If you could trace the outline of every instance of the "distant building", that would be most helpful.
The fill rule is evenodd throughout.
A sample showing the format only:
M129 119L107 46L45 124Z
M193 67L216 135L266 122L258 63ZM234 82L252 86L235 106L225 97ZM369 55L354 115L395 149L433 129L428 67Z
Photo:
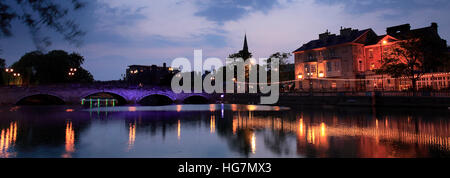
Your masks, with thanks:
M385 75L376 75L374 70L379 69L382 64L383 54L395 48L398 42L405 39L412 34L416 34L425 33L435 35L443 44L447 42L439 37L436 23L432 23L429 27L411 30L410 25L406 24L387 28L387 34L379 36L371 29L362 30L347 28L341 28L339 35L332 34L328 31L319 35L319 39L308 42L293 52L295 57L295 70L296 78L300 80L296 84L296 89L301 90L318 90L325 91L329 90L336 91L356 91L379 90L392 90L394 91L403 90L411 87L411 81L406 78L395 79ZM434 81L438 83L435 85L418 81L418 87L432 86L436 89L448 88L450 80L450 73L440 72L442 73L431 73L423 76L424 80L428 80L425 78L436 79L430 76L440 76Z
M166 63L163 63L163 66L151 65L152 66L140 65L130 65L126 71L126 75L125 80L130 83L134 84L157 85L170 85L171 80L174 75L180 71L177 70L166 66Z

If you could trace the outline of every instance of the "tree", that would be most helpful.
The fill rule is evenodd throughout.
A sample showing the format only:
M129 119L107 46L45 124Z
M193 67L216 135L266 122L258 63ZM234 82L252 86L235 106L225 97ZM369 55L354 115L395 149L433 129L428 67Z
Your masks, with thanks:
M412 88L414 92L416 89L416 82L421 76L427 72L435 72L447 59L445 56L446 46L445 42L439 38L430 34L417 34L413 36L409 35L405 40L398 42L398 46L394 47L391 51L384 55L381 68L376 71L379 74L388 74L395 78L402 77L406 77L410 79L412 83Z
M230 54L229 57L231 59L236 59L241 58L245 61L250 58L252 57L252 53L249 52L244 50L240 50L238 53Z
M5 59L0 58L0 71L1 69L0 74L0 85L2 85L6 82L5 79L6 77L5 70L4 70L6 67Z
M51 84L56 83L79 82L93 82L93 76L86 70L81 67L85 59L80 55L76 53L67 54L67 52L60 50L55 50L45 54L41 52L37 51L30 52L26 54L18 61L13 64L12 67L16 71L21 74L24 84ZM73 71L74 75L69 75L70 69L76 69L76 71Z
M2 69L6 68L6 64L5 59L0 58L0 69Z
M271 65L270 65L274 59L278 59L279 66L288 64L288 63L287 59L292 55L289 53L285 53L277 52L273 54L272 54L269 58L265 60L267 67L268 70L271 70Z
M32 35L34 44L36 45L37 49L42 50L51 44L50 37L42 37L40 33L42 27L46 27L55 31L62 35L64 39L74 44L80 44L79 38L85 34L73 20L66 17L71 11L75 11L80 9L86 5L78 0L70 0L70 2L55 1L49 0L10 0L8 1L0 1L0 37L9 37L13 35L11 28L14 21L16 20L29 28Z

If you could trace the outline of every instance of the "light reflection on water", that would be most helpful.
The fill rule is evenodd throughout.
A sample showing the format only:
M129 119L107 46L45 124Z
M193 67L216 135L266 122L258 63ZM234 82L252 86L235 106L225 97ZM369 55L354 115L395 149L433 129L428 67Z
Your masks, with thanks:
M0 157L173 157L384 157L449 157L450 149L450 128L449 111L424 111L407 109L338 108L329 109L313 108L293 108L251 105L172 105L159 107L144 107L138 106L107 108L96 108L92 110L86 110L82 108L54 107L27 107L1 108L2 116L0 120Z

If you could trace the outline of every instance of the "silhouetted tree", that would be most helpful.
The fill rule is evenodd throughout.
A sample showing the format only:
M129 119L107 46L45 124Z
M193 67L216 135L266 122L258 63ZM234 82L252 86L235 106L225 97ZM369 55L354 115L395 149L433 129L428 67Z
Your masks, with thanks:
M1 69L0 74L0 85L2 85L5 83L6 73L5 75L5 70L6 66L5 59L0 58L0 71Z
M9 0L7 1L0 1L0 37L9 37L13 35L11 28L15 20L25 25L29 28L33 38L33 41L38 49L41 50L50 45L51 43L50 37L43 37L40 33L42 27L46 27L55 31L63 35L64 39L74 44L80 44L79 37L85 34L73 20L66 17L72 11L78 10L85 5L79 0L62 1L44 0Z
M6 68L6 64L5 59L0 58L0 69L2 69Z
M24 84L49 84L54 83L77 82L93 82L93 76L86 70L81 67L85 59L80 55L76 53L67 54L67 52L60 50L55 50L45 54L41 52L37 51L30 52L24 55L19 61L15 62L12 66L13 69L21 74ZM69 73L71 68L76 68L77 70L72 77Z
M252 53L242 50L241 49L238 53L230 54L229 57L231 59L235 59L242 58L244 61L252 57Z
M277 59L280 61L278 62L280 66L283 65L289 64L288 63L287 59L292 55L289 53L285 53L277 52L273 54L269 57L269 58L265 60L267 67L268 71L269 70L271 69L271 65L270 64L272 63L273 59Z
M385 56L382 61L382 67L376 71L379 74L386 74L390 75L395 78L402 77L408 77L412 83L412 88L414 92L416 89L416 82L424 73L436 71L438 68L448 60L445 54L446 48L446 44L440 39L430 35L421 34L421 35L410 36L405 40L398 42L398 47L394 47L389 53L383 55Z

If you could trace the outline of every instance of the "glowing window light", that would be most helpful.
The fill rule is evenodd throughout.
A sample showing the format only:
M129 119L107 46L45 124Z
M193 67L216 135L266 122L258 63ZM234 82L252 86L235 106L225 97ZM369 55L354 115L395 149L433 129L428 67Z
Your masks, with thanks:
M320 72L319 75L319 77L322 77L320 78L324 77L324 73L322 72Z
M298 79L302 79L303 78L303 74L302 76L301 74L297 76Z

